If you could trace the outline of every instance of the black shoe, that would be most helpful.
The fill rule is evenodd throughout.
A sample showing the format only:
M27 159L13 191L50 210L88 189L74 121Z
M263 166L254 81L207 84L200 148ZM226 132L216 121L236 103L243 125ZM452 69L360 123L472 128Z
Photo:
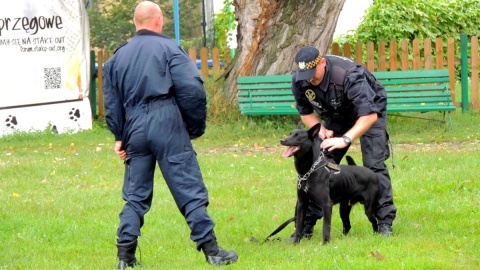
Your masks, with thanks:
M226 251L217 245L217 243L215 239L213 237L213 239L203 244L201 248L205 254L206 260L209 264L219 266L223 265L227 265L235 262L238 260L238 256L235 251L231 250L230 251Z
M303 234L302 238L304 238L311 239L313 235L314 227L315 224L306 223L304 228L303 230Z
M306 223L304 227L301 239L307 238L305 239L310 239L313 237L314 225L316 224ZM287 240L287 242L294 242L295 237L295 233L293 233Z
M118 264L117 269L125 269L129 267L133 268L137 266L141 267L142 266L138 260L136 259L135 254L137 246L137 240L134 241L125 243L117 243L117 247L118 251L117 256L119 260Z
M393 235L393 230L391 225L386 223L380 223L378 227L378 234L384 235L387 236Z
M227 265L235 262L239 259L235 251L231 250L232 251L226 251L219 247L217 252L216 254L208 255L205 254L207 262L210 264L219 266L222 265Z
M136 258L133 262L128 263L122 260L120 260L118 264L117 269L127 269L129 267L134 268L135 266L142 267L142 266L138 260L137 262Z

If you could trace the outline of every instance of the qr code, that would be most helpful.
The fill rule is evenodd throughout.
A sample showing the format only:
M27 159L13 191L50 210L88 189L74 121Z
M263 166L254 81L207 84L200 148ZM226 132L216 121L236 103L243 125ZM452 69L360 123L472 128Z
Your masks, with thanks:
M61 70L60 66L55 68L44 68L45 89L60 89L61 87Z

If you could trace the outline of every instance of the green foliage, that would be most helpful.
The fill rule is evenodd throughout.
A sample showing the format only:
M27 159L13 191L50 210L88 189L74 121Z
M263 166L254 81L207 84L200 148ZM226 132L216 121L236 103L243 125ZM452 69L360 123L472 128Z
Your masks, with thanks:
M90 33L91 47L107 48L109 50L114 50L124 43L135 34L135 29L133 23L133 13L137 4L137 0L126 0L112 1L98 0L92 2L92 7L88 10L90 26Z
M438 37L452 37L459 38L460 33L466 33L470 36L476 36L480 35L480 7L477 0L427 0L423 1L409 0L375 0L371 6L367 9L365 17L352 36L353 40L363 42L372 41L375 43L382 41L388 42L392 40L401 40L405 39L411 41L416 38L422 40L426 38L434 39Z
M138 0L121 0L117 1L101 0L93 0L92 7L88 10L90 25L90 29L91 47L105 48L109 50L114 50L127 41L135 34L135 28L133 22L133 16ZM200 0L187 0L179 2L180 29L181 45L186 45L191 46L201 44L199 37L202 31L201 26L202 11L199 7ZM160 5L165 19L165 24L163 29L163 33L175 39L175 34L173 10L173 3L155 0L151 2L154 2Z
M215 47L219 48L220 53L224 53L228 46L228 43L237 37L232 36L232 30L236 29L235 13L232 7L232 0L224 0L224 6L220 13L215 14Z
M480 36L480 5L478 5L478 0L427 0L423 1L409 0L375 0L372 5L368 8L362 21L355 31L351 31L336 38L335 42L342 44L347 42L351 44L355 44L361 41L364 45L370 41L376 45L381 41L388 43L394 39L398 43L403 40L411 41L409 50L411 51L412 41L417 38L420 42L420 48L423 49L423 40L429 38L434 42L437 37L443 38L444 44L444 49L445 59L447 54L446 45L446 39L450 37L455 38L457 47L455 50L456 54L456 58L460 58L460 34L465 33L469 36Z

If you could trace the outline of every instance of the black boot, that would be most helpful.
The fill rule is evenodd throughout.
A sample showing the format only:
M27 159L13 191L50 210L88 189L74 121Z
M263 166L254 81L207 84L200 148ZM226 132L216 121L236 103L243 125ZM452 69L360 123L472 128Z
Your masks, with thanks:
M203 243L201 246L201 248L206 257L206 261L210 264L218 266L230 264L236 262L238 259L236 252L232 250L228 251L223 250L221 247L219 247L217 243L215 238L213 238L207 242Z
M382 223L378 224L378 233L385 236L389 236L393 235L393 231L392 226L393 225L385 223Z
M303 231L303 237L309 239L311 239L313 235L314 229L315 224L316 226L316 218L315 220L311 220L307 219L305 223L305 225Z
M302 232L302 236L301 239L305 238L307 239L311 239L313 235L314 227L316 225L317 219L315 218L311 218L307 217L304 223L304 227ZM293 241L295 237L295 233L293 233L287 240L287 242L293 242Z
M119 261L117 268L120 269L127 269L125 268L130 267L134 268L136 266L141 266L140 262L138 262L135 256L135 254L137 246L137 240L134 241L125 243L117 243L117 246L118 250L117 254Z

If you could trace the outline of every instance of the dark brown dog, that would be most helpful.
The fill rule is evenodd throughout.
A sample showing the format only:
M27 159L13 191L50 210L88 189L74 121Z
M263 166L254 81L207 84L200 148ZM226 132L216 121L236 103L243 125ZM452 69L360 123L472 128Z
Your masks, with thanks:
M301 123L287 138L280 140L281 144L288 147L283 156L287 157L294 156L294 162L298 178L295 237L293 242L298 243L302 237L304 222L310 199L319 205L323 211L323 237L324 245L330 241L330 236L332 209L334 204L340 203L340 215L343 225L343 234L347 235L351 227L349 216L353 205L359 202L364 204L365 213L372 225L374 233L378 231L378 224L375 216L378 208L379 184L376 174L369 169L361 166L337 165L325 155L320 147L321 141L318 135L321 125L317 124L307 131L302 129ZM349 164L355 164L352 158L348 156L346 158Z

